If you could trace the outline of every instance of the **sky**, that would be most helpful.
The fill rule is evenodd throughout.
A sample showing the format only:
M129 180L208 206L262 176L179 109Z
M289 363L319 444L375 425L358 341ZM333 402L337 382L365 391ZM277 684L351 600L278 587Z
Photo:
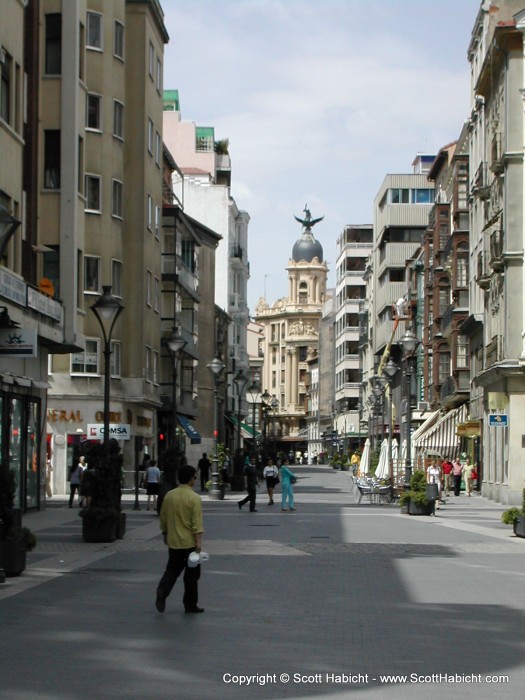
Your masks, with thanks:
M252 316L260 296L271 304L288 293L286 266L302 229L293 216L302 217L306 203L313 217L325 216L313 231L323 247L329 270L328 286L335 286L336 242L345 225L373 223L373 201L386 174L411 172L416 153L437 153L439 148L457 139L470 110L470 77L467 50L481 0L161 0L170 41L165 48L164 89L179 89L182 120L215 127L215 140L229 138L232 167L232 194L238 207L250 215L248 252L250 263L248 302Z

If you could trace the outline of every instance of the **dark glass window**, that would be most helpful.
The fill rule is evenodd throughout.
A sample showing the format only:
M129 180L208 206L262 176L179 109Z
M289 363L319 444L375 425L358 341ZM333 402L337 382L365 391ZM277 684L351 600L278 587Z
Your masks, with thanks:
M45 73L48 75L61 75L61 47L62 31L61 14L47 14L45 18L45 29L46 33L45 46Z

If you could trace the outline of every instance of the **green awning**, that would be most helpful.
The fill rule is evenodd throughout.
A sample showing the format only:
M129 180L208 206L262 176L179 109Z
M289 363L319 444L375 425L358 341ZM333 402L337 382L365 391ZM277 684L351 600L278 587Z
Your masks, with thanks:
M241 429L241 434L243 438L249 439L253 439L254 435L254 431L252 427L245 423L241 421L240 423ZM237 417L231 414L226 417L236 426L238 426L239 422ZM259 439L262 435L259 431L255 430L255 439Z

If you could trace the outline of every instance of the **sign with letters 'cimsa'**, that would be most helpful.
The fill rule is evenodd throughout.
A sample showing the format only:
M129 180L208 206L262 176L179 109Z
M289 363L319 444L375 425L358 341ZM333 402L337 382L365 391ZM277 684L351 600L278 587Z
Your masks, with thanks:
M131 440L131 428L130 424L120 424L110 423L109 428L110 438L121 440ZM104 424L87 424L87 432L86 439L91 440L104 440Z

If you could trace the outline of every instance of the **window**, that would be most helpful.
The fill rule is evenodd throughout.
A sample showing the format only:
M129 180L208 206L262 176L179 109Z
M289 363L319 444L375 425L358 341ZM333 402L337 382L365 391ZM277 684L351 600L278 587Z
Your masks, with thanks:
M158 370L159 366L159 355L158 351L153 351L153 380L154 384L159 384Z
M469 346L468 337L464 335L459 335L457 341L457 363L456 361L457 368L462 369L468 368L469 365L468 360L468 350Z
M77 353L71 355L71 374L99 374L98 363L98 353L99 339L86 339L86 345L85 352Z
M94 130L101 131L101 103L102 99L100 95L88 93L87 97L86 116L86 128Z
M150 117L148 120L148 151L151 155L153 152L153 141L154 127L153 122Z
M120 341L111 341L111 354L110 369L112 377L121 377L121 345Z
M147 270L146 275L147 275L146 280L146 304L151 307L152 305L152 278L153 280L152 274L150 270Z
M160 303L160 281L156 276L154 279L154 310L159 313Z
M112 273L111 277L112 285L112 292L114 296L118 297L122 297L122 262L117 260L112 260Z
M0 98L0 116L5 123L10 123L11 113L11 65L12 61L10 56L7 54L4 61L1 65L1 75Z
M145 352L145 378L147 382L151 382L152 358L152 352L150 347L146 345Z
M160 167L161 159L162 148L162 144L161 137L158 131L156 132L155 149L155 160L156 164Z
M155 237L160 240L160 207L157 205L155 205Z
M434 189L412 189L412 202L415 204L431 204L434 200Z
M461 287L468 287L468 257L465 255L458 255L457 261L456 280L456 286Z
M123 218L123 183L117 180L112 180L112 214L114 217Z
M123 123L124 109L124 105L120 102L114 99L113 124L113 135L117 138L124 139Z
M45 17L45 75L61 75L61 32L62 28L61 19L61 14L47 14Z
M438 383L442 384L449 378L450 374L450 354L447 352L440 352L439 356L438 375Z
M100 293L100 265L101 261L99 257L89 256L84 256L84 292L89 293Z
M154 77L154 65L155 53L153 43L150 42L149 47L149 74L152 80Z
M162 89L162 65L161 61L158 57L157 59L157 63L156 82L156 87L158 92L161 93Z
M402 204L409 203L410 197L410 190L408 189L394 188L390 190L390 204Z
M153 214L153 201L151 195L148 194L147 203L147 226L149 230L152 230Z
M102 15L94 12L87 12L87 39L86 44L87 48L101 50L103 49L102 38L103 34L102 29Z
M124 60L124 26L120 21L115 21L114 28L114 55L118 58Z
M86 175L85 182L86 206L86 210L94 212L101 212L101 177L96 175Z
M61 132L58 130L44 130L44 187L47 189L60 189L60 169L61 147Z

